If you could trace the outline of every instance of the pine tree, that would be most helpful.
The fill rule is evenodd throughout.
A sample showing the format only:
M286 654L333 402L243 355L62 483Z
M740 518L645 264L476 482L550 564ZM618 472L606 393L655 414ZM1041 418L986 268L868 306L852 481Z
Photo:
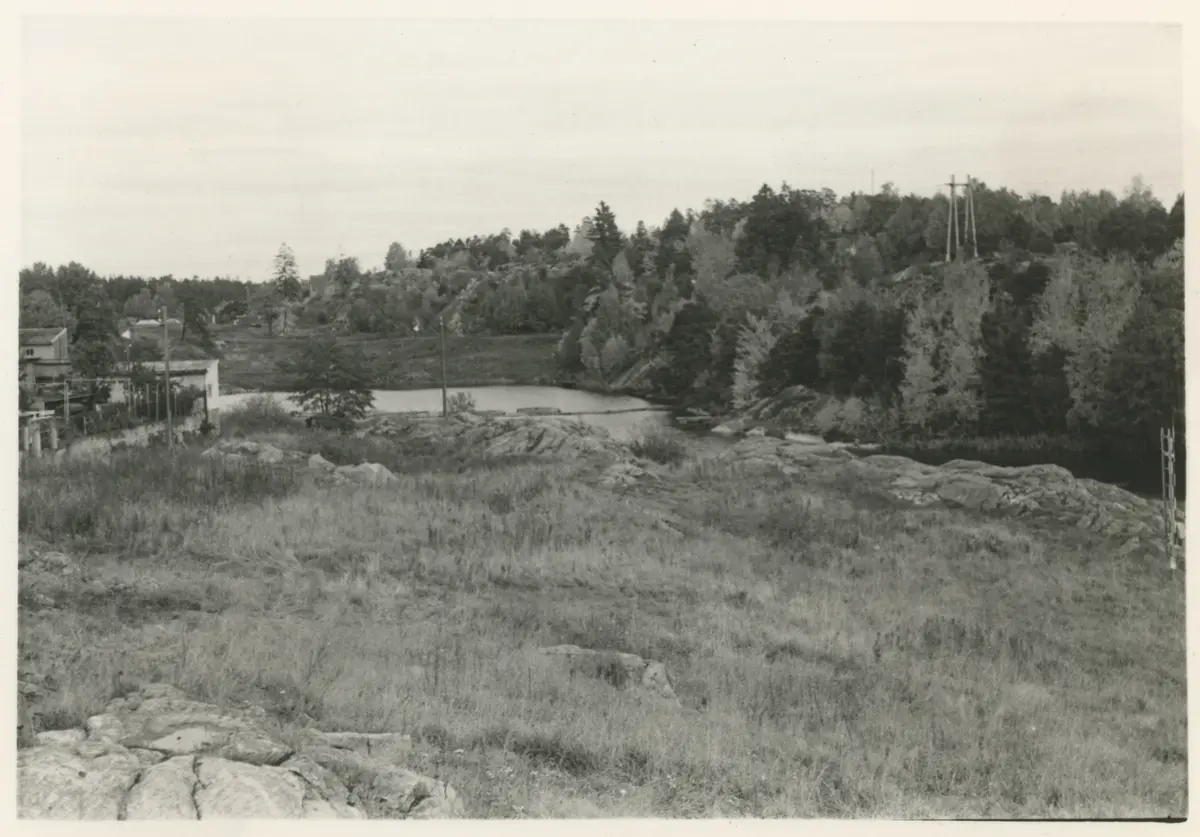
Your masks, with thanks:
M628 260L635 274L639 277L646 273L653 263L654 244L643 221L638 220L635 232L630 241L631 254Z
M607 272L611 271L612 264L622 249L622 237L616 222L615 215L605 202L601 201L593 218L588 237L592 244L592 249L589 258L591 264Z
M279 298L285 301L293 301L298 299L304 294L299 278L295 256L290 247L285 242L280 248L274 260L274 270L272 280L275 285Z

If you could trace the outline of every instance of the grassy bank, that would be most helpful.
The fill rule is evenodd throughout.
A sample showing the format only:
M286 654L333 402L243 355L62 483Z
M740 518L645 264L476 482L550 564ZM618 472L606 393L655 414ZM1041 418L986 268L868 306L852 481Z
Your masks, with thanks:
M1035 529L955 512L900 509L873 499L851 482L822 485L742 471L698 456L690 440L660 489L622 493L593 487L598 462L472 462L382 442L307 435L282 422L262 430L278 443L346 458L376 457L400 472L399 483L383 488L319 486L305 472L265 466L236 470L186 449L165 460L162 452L132 451L107 463L33 464L19 487L21 541L66 550L84 564L85 579L59 579L55 608L22 592L19 641L22 677L52 677L58 687L39 702L44 727L77 724L104 705L114 671L173 682L202 699L259 701L284 719L307 713L326 729L410 732L416 740L411 767L457 786L473 816L1109 817L1183 815L1186 810L1184 594L1165 569L1115 555L1114 545L1078 530ZM560 643L634 652L666 663L683 708L572 677L534 649ZM656 524L670 513L678 534Z
M447 376L451 386L460 387L492 385L553 385L558 377L555 355L558 335L493 336L471 335L447 337ZM286 391L293 382L281 372L281 362L296 356L301 346L317 332L300 331L278 336L269 336L265 329L238 327L223 330L216 336L225 342L221 366L221 380L223 390ZM440 342L437 336L400 338L369 335L339 335L340 341L360 347L367 359L369 376L373 388L395 390L438 387L442 383Z

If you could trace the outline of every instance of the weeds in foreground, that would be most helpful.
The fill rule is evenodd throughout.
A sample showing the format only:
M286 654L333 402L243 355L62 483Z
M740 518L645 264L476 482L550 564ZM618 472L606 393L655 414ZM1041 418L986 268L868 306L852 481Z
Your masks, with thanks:
M77 541L99 549L116 549L147 553L175 547L189 530L233 508L285 497L295 492L303 479L295 469L255 462L232 462L221 457L202 457L198 449L129 448L99 462L71 460L30 465L23 473L18 492L18 529L22 536L33 536L52 542Z
M313 721L327 729L411 732L416 744L409 767L455 784L476 816L675 816L1080 817L1182 814L1187 809L1182 599L1145 580L1146 569L1090 544L951 513L864 507L839 488L740 473L736 467L690 461L674 472L675 512L690 523L688 537L665 535L638 501L589 487L584 466L548 463L406 472L388 489L325 488L301 483L284 490L229 472L226 488L168 488L175 471L130 461L111 477L107 464L79 464L71 479L117 499L70 494L62 473L35 468L21 480L22 534L69 548L48 503L62 492L77 509L87 500L109 541L143 547L95 559L93 575L125 581L102 596L57 579L56 606L22 599L19 640L22 677L53 678L58 687L38 704L41 728L79 723L102 707L114 672L172 681L202 700L254 700L288 724ZM682 708L570 672L536 648L563 643L638 654L665 662ZM144 533L167 525L227 560L209 564L153 544ZM344 439L342 455L390 456L381 441ZM146 505L137 527L113 510L131 497ZM186 518L186 510L207 501L218 510L206 519ZM1117 603L1124 613L1121 632L1110 627Z

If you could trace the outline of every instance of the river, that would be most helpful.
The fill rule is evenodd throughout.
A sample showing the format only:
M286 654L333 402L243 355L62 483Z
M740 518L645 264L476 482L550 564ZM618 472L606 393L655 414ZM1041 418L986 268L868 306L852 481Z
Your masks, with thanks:
M450 395L461 392L472 396L477 410L494 410L515 415L520 408L554 408L563 413L580 413L570 417L607 430L614 439L625 440L636 437L649 428L668 426L668 411L642 399L627 396L600 394L557 387L535 386L488 386L484 387L456 387L449 390ZM442 390L438 388L412 390L374 390L374 412L384 413L426 411L438 413L442 410ZM217 407L227 409L259 393L238 393L218 396L214 401ZM295 404L287 400L288 392L266 393L295 410Z

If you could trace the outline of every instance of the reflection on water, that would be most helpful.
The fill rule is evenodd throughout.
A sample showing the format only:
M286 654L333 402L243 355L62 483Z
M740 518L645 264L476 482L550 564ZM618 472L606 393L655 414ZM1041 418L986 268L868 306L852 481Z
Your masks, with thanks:
M470 394L478 410L494 410L515 414L519 408L551 407L565 413L588 413L572 419L607 429L613 438L621 440L635 437L646 429L668 425L668 414L645 400L628 396L599 394L553 387L525 386L450 388L450 394L461 392ZM442 408L442 392L440 388L402 391L374 390L374 408L376 412L395 412L424 411L439 413ZM257 393L240 393L219 396L215 401L215 406L227 409ZM267 393L294 409L294 404L287 400L289 393ZM655 412L617 412L613 411L655 409Z

